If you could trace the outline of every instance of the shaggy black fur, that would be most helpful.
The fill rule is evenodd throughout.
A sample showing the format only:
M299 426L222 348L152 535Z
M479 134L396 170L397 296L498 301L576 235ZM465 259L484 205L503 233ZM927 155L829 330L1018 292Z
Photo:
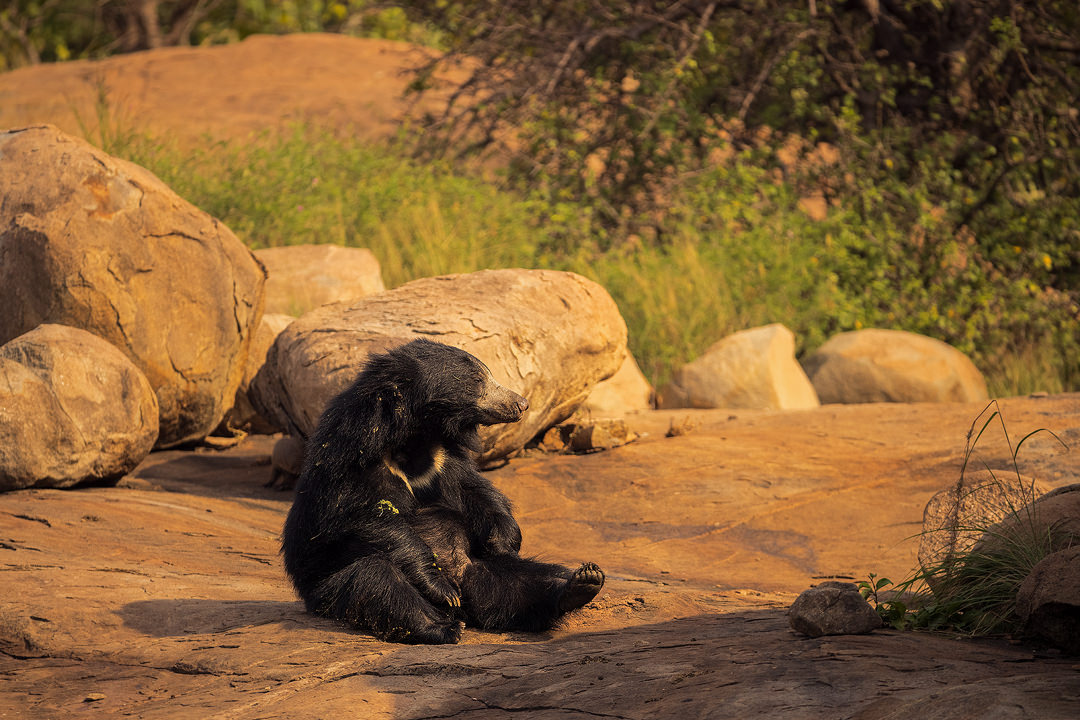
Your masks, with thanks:
M473 458L479 448L478 425L517 421L528 406L526 399L498 384L484 365L465 351L425 340L419 340L371 358L353 385L331 401L308 445L295 500L284 527L282 550L287 571L309 612L342 620L386 640L415 643L451 643L459 641L463 623L485 629L545 630L554 626L560 615L588 603L603 586L604 574L591 562L575 570L518 556L522 536L506 497L478 473Z

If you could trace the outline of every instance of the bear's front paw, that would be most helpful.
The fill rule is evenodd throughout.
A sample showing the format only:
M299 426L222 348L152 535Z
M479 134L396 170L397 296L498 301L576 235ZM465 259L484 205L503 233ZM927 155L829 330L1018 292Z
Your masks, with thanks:
M460 640L464 626L463 622L454 620L447 623L432 623L409 632L400 632L388 635L385 639L395 642L402 642L412 644L457 644Z
M605 578L603 571L595 563L585 563L576 570L566 582L560 596L558 605L560 613L565 613L583 606L593 599L603 586Z
M516 554L520 549L522 538L520 528L512 516L497 516L492 524L492 528L485 546L487 551L492 554Z
M451 580L440 572L434 577L428 579L427 587L421 589L423 593L436 607L447 607L453 610L461 607L460 591L457 585Z

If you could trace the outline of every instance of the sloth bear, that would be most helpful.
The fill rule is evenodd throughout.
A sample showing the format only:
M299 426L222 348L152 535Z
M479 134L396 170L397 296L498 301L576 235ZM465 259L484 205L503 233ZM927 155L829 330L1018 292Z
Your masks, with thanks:
M526 399L497 383L485 365L465 351L428 340L418 340L370 358L355 382L330 402L311 438L281 539L285 568L309 612L341 620L389 641L438 644L458 642L464 624L490 630L544 630L555 626L560 616L589 602L603 586L604 573L590 562L575 570L518 556L522 536L507 498L477 471L474 458L479 449L478 426L517 421L528 407Z

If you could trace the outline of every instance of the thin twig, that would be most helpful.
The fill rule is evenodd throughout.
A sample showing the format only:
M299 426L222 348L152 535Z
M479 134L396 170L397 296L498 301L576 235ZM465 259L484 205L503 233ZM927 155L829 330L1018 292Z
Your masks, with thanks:
M777 51L769 60L758 75L748 94L744 97L737 115L738 120L744 123L753 102L775 67L779 62L795 45L816 32L814 28L808 28L799 33Z

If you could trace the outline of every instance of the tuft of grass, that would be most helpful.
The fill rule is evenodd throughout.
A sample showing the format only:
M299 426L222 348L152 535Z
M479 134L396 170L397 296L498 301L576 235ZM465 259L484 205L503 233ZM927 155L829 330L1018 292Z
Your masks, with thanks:
M994 484L1019 489L1020 504L1010 501L1008 512L1000 522L977 523L970 527L957 527L957 531L978 533L981 537L972 547L946 557L932 566L921 568L896 586L888 579L871 574L867 580L858 583L863 596L873 602L885 622L898 629L950 630L973 635L1017 632L1016 598L1020 585L1042 559L1063 547L1061 538L1053 527L1040 521L1033 504L1037 498L1034 482L1026 483L1019 472L1018 455L1023 444L1034 436L1045 432L1067 447L1052 431L1042 428L1028 433L1013 447L998 405L994 400L974 420L968 434L960 476L963 481L976 446L988 427L997 419L1010 451L1013 477L1000 478L984 463Z

